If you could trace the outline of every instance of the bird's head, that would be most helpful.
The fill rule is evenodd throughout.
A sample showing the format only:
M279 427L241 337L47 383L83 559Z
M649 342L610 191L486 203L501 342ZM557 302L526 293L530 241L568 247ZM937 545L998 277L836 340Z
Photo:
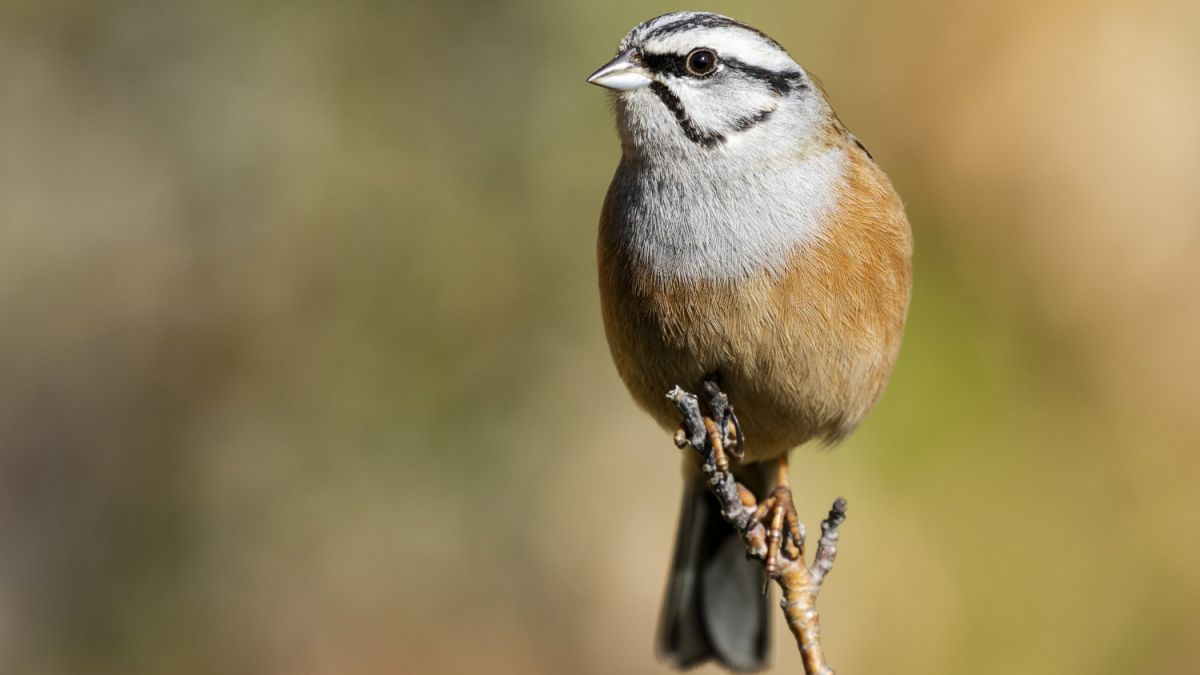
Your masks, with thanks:
M777 42L765 34L730 18L712 13L680 12L660 16L636 26L620 43L616 57L587 78L589 82L614 91L618 127L626 154L710 159L745 152L761 155L790 153L824 133L832 114L823 96L806 73Z

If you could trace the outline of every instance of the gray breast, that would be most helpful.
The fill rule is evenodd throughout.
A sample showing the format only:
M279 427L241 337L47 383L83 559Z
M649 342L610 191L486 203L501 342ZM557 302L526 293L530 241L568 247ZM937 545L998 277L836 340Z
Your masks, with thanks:
M716 159L702 166L623 160L614 179L610 196L610 235L620 239L612 243L636 260L639 268L663 277L688 280L745 278L766 271L782 276L786 264L796 250L820 238L825 221L837 208L837 187L842 181L847 160L845 151L833 147L781 167L768 165L765 169L745 172L728 160Z

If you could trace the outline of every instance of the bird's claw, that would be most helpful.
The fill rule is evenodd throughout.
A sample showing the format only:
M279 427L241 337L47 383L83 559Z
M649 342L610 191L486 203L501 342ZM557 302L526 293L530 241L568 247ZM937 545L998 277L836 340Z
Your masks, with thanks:
M728 470L728 457L739 462L744 458L743 446L744 447L741 425L727 396L720 388L714 378L703 382L703 388L708 398L708 407L710 416L705 419L706 430L713 443L718 466L723 471Z
M789 560L798 560L803 552L805 533L796 511L789 486L785 483L778 486L757 507L750 522L763 524L766 529L767 549L765 568L768 578L773 578L779 568L778 559L781 554L786 556Z

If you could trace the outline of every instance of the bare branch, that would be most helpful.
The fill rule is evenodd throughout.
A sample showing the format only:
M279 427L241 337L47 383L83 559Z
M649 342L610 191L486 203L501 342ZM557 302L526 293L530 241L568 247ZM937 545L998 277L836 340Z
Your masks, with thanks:
M792 516L770 528L777 532L786 525L786 542L771 541L766 527L761 520L768 510L760 507L753 495L736 481L729 467L729 456L738 461L742 456L741 437L732 406L716 384L709 382L704 385L708 415L703 412L698 398L676 386L666 396L679 409L683 423L675 435L675 444L681 448L690 446L701 454L701 470L719 503L722 517L741 534L748 556L760 562L782 590L781 605L789 628L796 639L807 675L836 675L827 663L820 644L819 616L815 604L822 583L832 568L837 553L838 529L846 517L846 501L839 497L834 503L827 518L821 524L821 536L811 569L804 562L804 526ZM779 521L782 511L776 511L774 519Z

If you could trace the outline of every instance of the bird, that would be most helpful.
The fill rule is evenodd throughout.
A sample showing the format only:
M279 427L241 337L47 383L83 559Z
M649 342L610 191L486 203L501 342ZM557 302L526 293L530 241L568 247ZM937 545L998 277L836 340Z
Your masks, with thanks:
M622 154L602 205L597 242L600 299L604 328L616 370L635 402L668 431L679 426L678 410L664 396L676 384L696 390L714 381L736 406L743 454L733 471L746 488L767 498L770 512L785 510L789 526L796 521L788 479L789 453L808 442L832 447L857 427L881 396L897 359L911 296L913 239L904 206L890 180L865 147L838 118L819 82L766 33L726 16L704 12L674 12L638 24L620 42L615 56L586 80L611 91ZM683 499L657 636L657 654L675 668L689 668L711 660L733 671L759 671L769 663L769 625L762 568L747 559L738 535L723 520L692 462L685 462Z

